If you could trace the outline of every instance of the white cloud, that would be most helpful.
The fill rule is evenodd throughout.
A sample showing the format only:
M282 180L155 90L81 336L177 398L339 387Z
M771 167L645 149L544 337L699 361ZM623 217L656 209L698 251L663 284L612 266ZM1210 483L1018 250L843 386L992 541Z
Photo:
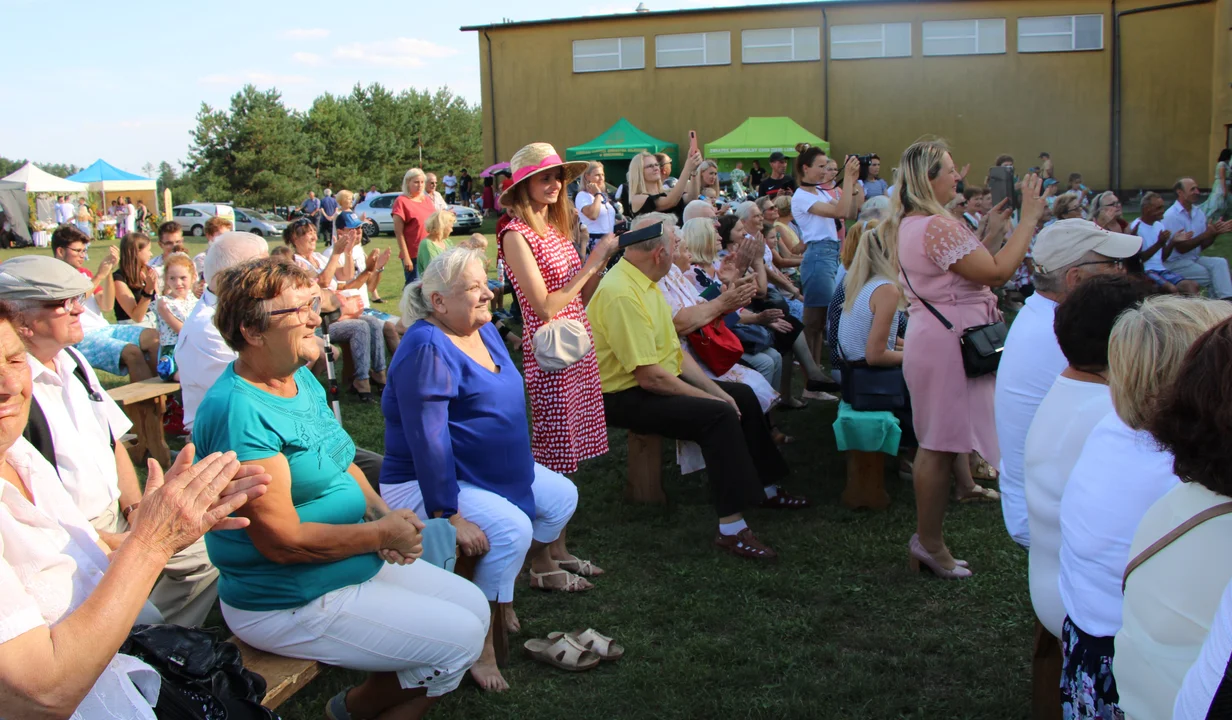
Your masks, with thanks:
M292 28L282 32L282 37L290 39L322 39L330 36L330 30L323 28Z
M318 55L314 53L302 52L294 52L292 58L297 62L306 65L314 67L320 66L322 63L322 58Z
M427 41L410 38L397 38L392 40L371 42L360 42L337 46L333 51L333 57L344 61L371 66L386 67L415 68L424 67L426 59L440 59L456 55L459 50Z
M204 76L199 79L199 83L207 85L240 85L248 83L273 86L306 84L311 79L302 75L290 75L276 74L252 71L231 74L217 73Z

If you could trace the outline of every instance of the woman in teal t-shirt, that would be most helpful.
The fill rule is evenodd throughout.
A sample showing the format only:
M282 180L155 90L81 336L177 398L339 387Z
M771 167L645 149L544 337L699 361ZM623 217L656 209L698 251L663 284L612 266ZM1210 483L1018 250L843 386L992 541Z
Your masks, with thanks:
M412 511L390 511L354 464L355 446L330 411L321 385L307 368L321 353L315 331L320 324L320 289L311 275L300 267L266 258L232 267L220 280L215 320L222 337L239 356L206 394L194 421L194 441L201 456L220 450L234 450L241 461L261 464L273 479L265 495L239 512L251 522L246 529L211 533L205 539L212 563L220 570L219 593L228 627L247 643L264 651L372 673L365 683L330 700L332 717L372 717L389 709L421 712L432 699L453 690L480 654L489 623L489 608L484 594L470 582L426 562L413 562L422 552L419 530L424 526Z

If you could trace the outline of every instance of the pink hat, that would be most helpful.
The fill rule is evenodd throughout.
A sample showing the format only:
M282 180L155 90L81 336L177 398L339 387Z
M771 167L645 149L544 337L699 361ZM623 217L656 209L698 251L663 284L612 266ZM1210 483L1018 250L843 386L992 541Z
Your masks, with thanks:
M549 143L532 143L517 151L509 163L512 174L512 183L499 197L503 206L511 196L513 189L520 183L530 177L543 171L560 167L564 168L563 184L567 185L585 172L590 163L586 161L565 162Z

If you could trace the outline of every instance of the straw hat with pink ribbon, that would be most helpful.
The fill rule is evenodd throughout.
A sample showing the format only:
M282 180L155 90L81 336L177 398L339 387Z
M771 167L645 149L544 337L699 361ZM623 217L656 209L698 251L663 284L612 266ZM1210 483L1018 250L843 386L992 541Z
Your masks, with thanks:
M518 150L510 161L510 167L512 174L512 183L500 196L501 203L505 204L512 196L512 192L521 182L538 173L556 168L563 167L563 184L566 185L584 173L590 164L586 161L565 162L550 143L532 143Z

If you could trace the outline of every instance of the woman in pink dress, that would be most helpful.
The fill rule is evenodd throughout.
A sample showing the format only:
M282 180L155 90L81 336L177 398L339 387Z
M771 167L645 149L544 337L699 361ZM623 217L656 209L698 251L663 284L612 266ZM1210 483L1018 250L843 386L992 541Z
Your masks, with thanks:
M512 182L499 198L510 219L499 232L499 258L506 268L525 321L522 342L524 374L532 409L532 454L537 463L562 474L576 472L579 461L607 453L608 445L597 358L593 349L577 362L561 370L548 372L539 366L531 344L536 331L553 319L565 318L579 321L592 333L584 308L617 244L616 237L609 234L598 242L583 264L572 242L576 213L563 188L586 170L588 162L565 163L550 144L536 142L519 150L511 160ZM564 552L563 534L559 544L561 567L581 575L597 574L598 569Z
M970 472L964 455L976 451L995 467L1000 460L994 418L995 374L967 378L958 341L964 329L1000 320L996 297L989 288L1006 284L1022 261L1043 208L1038 176L1029 176L1022 185L1021 223L1006 243L994 256L961 221L953 218L944 208L954 197L959 176L946 145L940 141L920 141L906 149L899 165L900 177L891 200L890 216L880 229L882 240L897 248L910 317L904 345L903 372L911 395L914 428L920 444L913 471L917 508L917 533L908 542L912 568L924 565L940 578L966 578L973 574L965 561L955 559L944 543L943 525L952 472ZM954 326L950 331L922 305L921 296Z

